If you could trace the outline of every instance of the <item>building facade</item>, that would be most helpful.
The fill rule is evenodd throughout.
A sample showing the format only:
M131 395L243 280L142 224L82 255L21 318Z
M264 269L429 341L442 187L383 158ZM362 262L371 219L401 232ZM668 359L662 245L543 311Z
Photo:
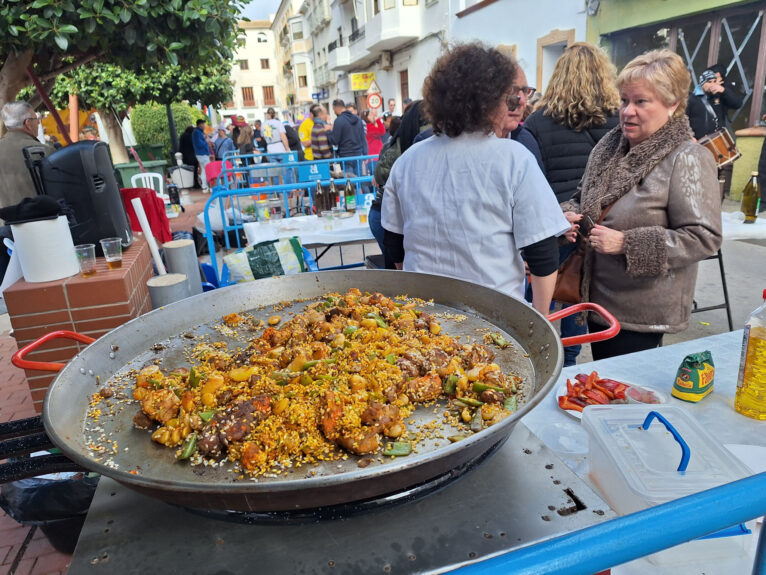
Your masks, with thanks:
M271 106L281 107L285 101L284 92L279 80L280 73L278 69L275 52L275 40L270 21L239 22L244 43L236 52L235 61L231 71L231 79L234 85L233 100L223 109L218 111L219 116L228 117L232 115L241 115L252 124L254 120L264 118L266 109Z
M669 48L684 58L695 82L699 74L709 65L718 63L727 67L727 81L731 81L744 97L745 103L741 109L730 114L734 130L757 125L766 109L766 28L763 23L766 6L765 1L701 0L689 0L685 2L669 2L662 0L590 0L587 36L589 40L607 47L619 69L639 53L656 48Z

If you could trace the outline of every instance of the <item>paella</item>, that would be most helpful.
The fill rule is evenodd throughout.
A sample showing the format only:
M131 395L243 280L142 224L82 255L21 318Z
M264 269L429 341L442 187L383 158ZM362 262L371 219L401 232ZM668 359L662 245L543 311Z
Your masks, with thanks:
M422 440L438 437L454 443L497 423L514 412L520 399L520 376L502 370L495 361L495 349L510 345L499 333L485 332L482 340L466 343L448 334L422 301L350 289L344 293L329 293L288 318L276 313L264 321L242 313L223 315L222 329L249 329L255 334L243 349L232 350L211 343L197 345L187 366L165 368L153 362L131 373L133 383L132 398L141 404L133 425L146 431L153 441L175 451L176 458L195 466L234 463L243 476L277 475L289 469L357 456L360 468L373 461L406 456L417 451ZM418 409L440 410L427 427L411 425L408 419Z

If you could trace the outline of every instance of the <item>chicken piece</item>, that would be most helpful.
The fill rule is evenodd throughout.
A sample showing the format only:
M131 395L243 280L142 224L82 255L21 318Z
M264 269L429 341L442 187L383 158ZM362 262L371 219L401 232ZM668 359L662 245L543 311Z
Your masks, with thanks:
M339 422L343 414L343 407L341 403L334 392L328 391L323 397L323 404L321 412L321 425L323 433L328 440L333 441L338 437L338 428Z
M245 442L240 458L241 465L248 471L253 471L265 465L268 459L267 453L261 449L258 445L252 442Z
M417 329L429 329L431 323L435 321L435 318L426 312L422 312L419 317L415 321L413 326Z
M429 370L432 369L436 369L444 367L448 364L451 358L450 355L441 349L437 348L433 348L428 350L425 354L425 362Z
M436 374L427 374L427 375L410 380L405 384L404 391L408 398L415 403L420 403L436 399L442 394L442 379Z
M198 450L204 456L216 458L222 455L230 443L244 439L256 424L266 418L271 412L271 398L267 395L259 395L251 399L238 401L230 407L215 414L202 431L201 437L198 443Z
M378 434L373 428L364 428L350 435L339 436L336 440L337 444L346 450L357 455L361 455L373 453L379 449L379 441Z
M475 343L477 344L465 345L460 355L467 364L468 368L472 368L479 364L491 364L495 357L494 352L490 349L482 344Z
M379 432L383 432L387 437L398 437L404 432L405 427L400 415L399 408L395 405L383 404L379 402L371 402L365 411L361 414L361 420L363 424L375 429Z
M396 361L396 365L401 369L402 374L405 381L420 375L420 370L414 363L409 360L405 358L398 358Z
M166 389L149 390L142 402L142 410L151 418L163 424L167 423L171 419L177 416L179 412L181 401L172 390Z

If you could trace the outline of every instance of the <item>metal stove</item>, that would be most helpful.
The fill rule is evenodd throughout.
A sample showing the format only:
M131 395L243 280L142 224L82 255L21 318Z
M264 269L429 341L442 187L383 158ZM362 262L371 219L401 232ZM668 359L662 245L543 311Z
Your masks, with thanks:
M496 454L470 473L458 473L459 481L437 482L433 494L413 500L412 493L396 494L358 509L347 509L328 518L304 516L265 525L259 520L227 514L223 517L244 522L221 521L148 498L104 477L99 484L69 568L69 574L155 573L159 572L221 574L246 572L276 574L442 573L517 548L616 517L609 507L520 422L507 442L497 448ZM402 505L389 506L393 501L403 501Z

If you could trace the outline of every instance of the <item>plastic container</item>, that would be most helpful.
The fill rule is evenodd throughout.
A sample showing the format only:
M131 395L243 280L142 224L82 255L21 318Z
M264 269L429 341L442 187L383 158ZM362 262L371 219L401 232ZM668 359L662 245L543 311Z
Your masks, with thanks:
M609 504L617 513L624 515L749 476L752 472L724 448L681 408L670 405L607 405L585 407L581 424L590 436L590 476ZM749 531L743 526L727 530L652 555L647 558L655 564L671 565L692 562L708 562L746 552L751 543ZM656 414L648 424L647 429L642 428L650 413Z

